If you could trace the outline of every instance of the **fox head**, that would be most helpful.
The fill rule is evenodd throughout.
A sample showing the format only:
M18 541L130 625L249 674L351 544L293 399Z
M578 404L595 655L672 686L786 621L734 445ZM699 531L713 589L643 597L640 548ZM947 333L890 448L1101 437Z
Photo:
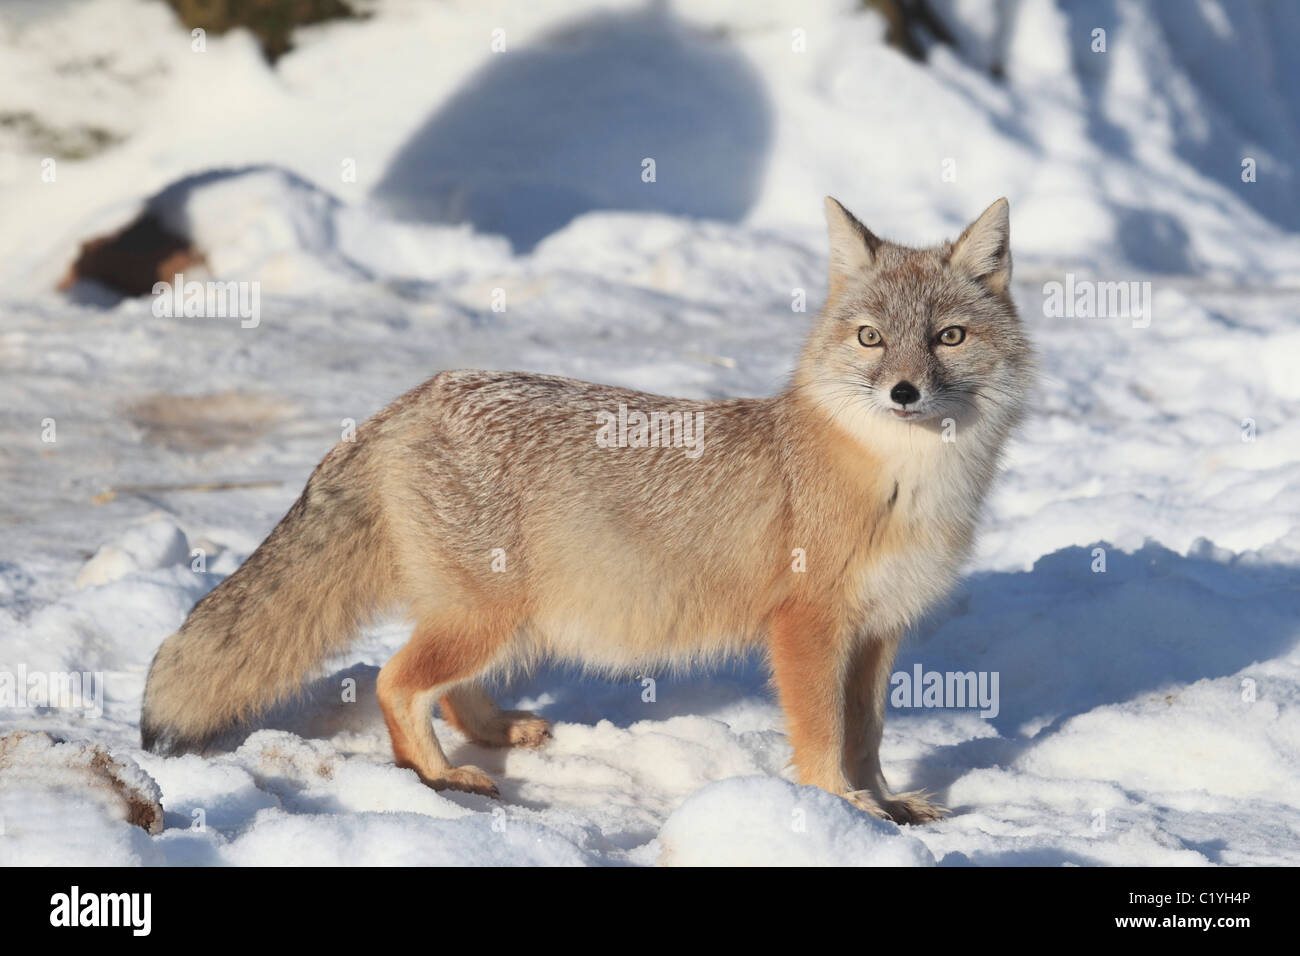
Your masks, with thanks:
M1032 353L1010 295L1009 205L1005 198L995 201L954 241L921 250L879 239L832 197L825 198L830 250L829 299L805 346L796 382L817 404L852 427L879 430L882 421L936 430L948 421L1012 424L1017 419L1030 376Z

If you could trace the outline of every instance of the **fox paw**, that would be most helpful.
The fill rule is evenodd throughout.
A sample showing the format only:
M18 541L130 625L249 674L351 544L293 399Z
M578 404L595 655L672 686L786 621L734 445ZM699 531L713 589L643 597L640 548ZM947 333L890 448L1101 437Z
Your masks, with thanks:
M859 790L843 794L844 798L856 807L879 818L903 825L914 825L939 820L951 811L931 802L928 794L918 791L889 796L882 801L870 790Z
M465 732L474 742L487 747L520 747L537 748L551 739L550 722L525 711L504 711L478 726L465 728Z
M505 721L503 746L515 746L533 748L540 747L552 738L550 722L525 711L508 711L503 714Z
M891 796L885 802L885 808L890 818L898 823L915 825L939 820L951 813L948 809L932 802L929 797L933 795L920 791L913 791Z
M438 777L424 780L426 784L435 790L452 790L482 795L498 799L500 794L496 784L491 777L479 768L471 766L464 766L449 769Z
M887 820L892 819L884 808L876 799L873 793L868 790L857 790L842 794L843 798L858 809L868 813L878 818Z

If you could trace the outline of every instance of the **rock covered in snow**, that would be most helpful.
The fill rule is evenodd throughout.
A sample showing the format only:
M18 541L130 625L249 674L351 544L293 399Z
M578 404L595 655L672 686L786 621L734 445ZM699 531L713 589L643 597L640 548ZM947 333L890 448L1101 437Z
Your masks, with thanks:
M0 738L0 792L42 791L86 797L103 806L108 815L139 827L154 836L162 832L164 819L160 790L156 782L131 759L112 755L100 745L64 740L39 731L17 731Z

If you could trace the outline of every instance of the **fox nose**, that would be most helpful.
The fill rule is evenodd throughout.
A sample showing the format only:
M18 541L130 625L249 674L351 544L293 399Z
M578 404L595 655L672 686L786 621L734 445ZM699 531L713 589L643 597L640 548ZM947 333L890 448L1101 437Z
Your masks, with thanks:
M890 396L893 401L904 406L916 402L920 397L920 392L914 385L906 381L901 381L891 389Z

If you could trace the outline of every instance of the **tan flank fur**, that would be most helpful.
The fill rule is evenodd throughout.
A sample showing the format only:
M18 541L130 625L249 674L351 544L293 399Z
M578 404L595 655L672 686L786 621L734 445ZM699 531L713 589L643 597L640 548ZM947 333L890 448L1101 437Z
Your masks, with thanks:
M165 753L201 749L294 691L375 614L400 610L415 624L410 640L381 671L377 687L397 761L432 786L496 795L493 780L476 767L452 767L433 733L433 706L475 742L497 746L539 746L550 736L544 719L499 709L480 683L549 657L611 673L708 661L756 648L765 650L788 726L797 776L880 816L915 824L945 813L919 793L891 794L878 761L888 680L900 638L952 585L971 546L977 516L1030 383L1032 354L1011 300L1008 203L998 199L955 242L918 250L882 241L829 197L830 296L807 339L791 384L774 398L686 401L539 374L446 371L397 399L324 457L291 510L241 568L197 604L179 631L162 643L149 674L141 723L144 744ZM680 442L610 442L620 405L643 414L667 413L698 422L693 453Z

